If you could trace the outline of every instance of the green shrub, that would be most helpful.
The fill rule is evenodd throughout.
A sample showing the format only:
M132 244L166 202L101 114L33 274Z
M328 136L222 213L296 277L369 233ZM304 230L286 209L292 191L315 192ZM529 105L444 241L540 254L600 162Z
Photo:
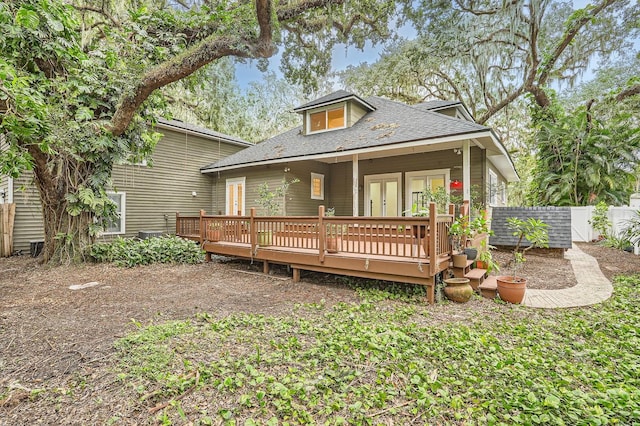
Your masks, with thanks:
M110 242L97 243L92 246L90 254L97 262L112 262L119 266L131 267L139 265L146 265L156 263L177 263L194 264L203 262L205 253L195 242L174 236L153 237L145 240L118 238Z

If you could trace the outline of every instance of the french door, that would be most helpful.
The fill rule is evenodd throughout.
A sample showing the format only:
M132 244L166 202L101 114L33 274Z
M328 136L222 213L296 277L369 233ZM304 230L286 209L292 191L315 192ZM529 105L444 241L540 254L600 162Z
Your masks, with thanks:
M401 216L401 199L400 195L401 181L402 173L389 173L391 174L369 175L364 177L365 183L365 215L379 217L394 216Z
M245 215L245 177L240 178L226 179L226 200L225 215Z

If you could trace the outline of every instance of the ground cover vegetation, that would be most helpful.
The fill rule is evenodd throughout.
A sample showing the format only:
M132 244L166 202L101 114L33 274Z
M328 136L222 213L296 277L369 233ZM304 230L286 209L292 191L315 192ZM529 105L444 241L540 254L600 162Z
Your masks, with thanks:
M14 177L32 171L42 204L45 243L43 253L45 261L64 262L80 260L87 255L87 248L115 211L115 206L105 195L114 163L148 160L160 136L153 128L154 119L167 108L167 100L158 89L187 78L211 63L224 58L265 59L281 48L283 70L289 80L313 88L317 77L329 71L332 48L337 42L362 47L366 41L377 42L388 38L399 3L385 0L338 0L275 2L264 0L253 2L194 2L130 1L108 2L46 0L5 1L0 6L0 129L8 146L0 152L0 173Z
M631 424L640 421L638 344L640 276L617 277L614 298L596 307L557 312L528 310L496 304L491 322L478 315L469 320L432 324L430 311L417 301L415 292L400 288L359 287L361 303L327 306L322 303L300 305L294 315L278 317L239 313L219 320L204 312L191 320L170 322L139 329L116 342L120 361L116 370L124 386L135 390L138 400L160 424L178 424L188 421L200 424L439 424Z
M98 262L110 262L119 266L130 267L160 263L175 263L192 264L204 262L205 253L196 242L175 236L163 236L144 239L117 238L109 242L100 242L92 245L90 251L91 257Z

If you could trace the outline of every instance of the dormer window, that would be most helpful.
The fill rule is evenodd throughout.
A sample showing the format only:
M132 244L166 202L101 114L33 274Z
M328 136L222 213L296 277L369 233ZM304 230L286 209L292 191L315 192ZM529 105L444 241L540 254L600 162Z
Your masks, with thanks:
M320 132L335 129L346 128L346 122L345 103L338 108L332 107L317 111L308 113L309 127L309 133Z

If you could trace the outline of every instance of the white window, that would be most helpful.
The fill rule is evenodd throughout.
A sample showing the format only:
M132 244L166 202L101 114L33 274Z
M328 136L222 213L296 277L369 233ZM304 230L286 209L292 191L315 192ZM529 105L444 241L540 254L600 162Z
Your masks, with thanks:
M338 106L331 106L327 108L307 113L307 125L308 133L314 133L337 129L346 127L346 111L345 104Z
M450 169L436 169L432 170L405 172L405 211L409 217L412 211L420 211L428 208L428 204L424 197L424 192L426 188L432 192L438 191L439 188L444 188L445 192L449 193L449 188L448 183L450 179Z
M324 175L316 173L311 173L311 199L318 200L324 200Z
M103 235L116 235L125 233L126 200L126 193L107 192L107 197L117 205L116 211L117 217L113 219L109 220L104 232Z
M498 204L499 184L497 175L493 171L489 170L489 205L496 205Z

